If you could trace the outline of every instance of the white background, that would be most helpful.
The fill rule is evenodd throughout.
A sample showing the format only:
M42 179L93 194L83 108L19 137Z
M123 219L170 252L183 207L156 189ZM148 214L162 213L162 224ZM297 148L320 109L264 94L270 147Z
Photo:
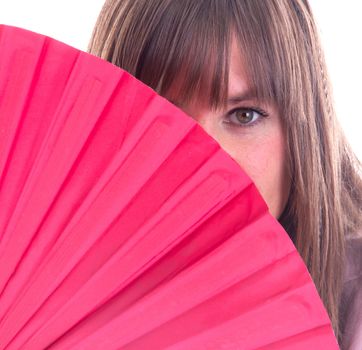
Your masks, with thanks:
M360 104L362 100L361 90L362 78L362 22L360 17L362 9L362 3L358 0L310 0L320 31L334 90L334 95L339 119L356 154L362 161L362 108ZM85 51L98 14L105 0L0 0L0 23L15 25L50 36Z

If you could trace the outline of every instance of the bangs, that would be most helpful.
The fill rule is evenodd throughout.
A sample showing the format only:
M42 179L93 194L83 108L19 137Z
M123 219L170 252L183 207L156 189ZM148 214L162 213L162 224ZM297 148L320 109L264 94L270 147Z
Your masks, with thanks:
M182 105L196 101L205 103L213 108L217 108L227 100L230 42L230 15L228 2L215 0L211 1L203 1L185 0L181 2L171 0L164 10L158 24L149 35L141 53L135 76L177 105Z
M279 106L286 103L295 89L291 83L294 68L288 50L288 41L293 42L288 36L290 31L284 22L285 13L281 5L270 2L250 0L239 1L229 0L184 0L163 2L163 10L158 13L159 17L153 20L153 26L148 29L136 67L135 76L175 104L180 106L197 101L215 109L226 106L228 95L228 78L232 40L236 38L240 51L240 56L249 90L253 91L257 100L274 102Z

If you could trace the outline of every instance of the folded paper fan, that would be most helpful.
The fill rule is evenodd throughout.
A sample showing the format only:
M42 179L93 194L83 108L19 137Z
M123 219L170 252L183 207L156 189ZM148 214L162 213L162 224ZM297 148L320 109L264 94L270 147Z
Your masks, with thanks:
M191 118L131 75L110 63L45 36L15 27L1 25L0 33L0 349L304 349L338 349L329 318L306 267L287 234L270 213L254 184L235 161Z

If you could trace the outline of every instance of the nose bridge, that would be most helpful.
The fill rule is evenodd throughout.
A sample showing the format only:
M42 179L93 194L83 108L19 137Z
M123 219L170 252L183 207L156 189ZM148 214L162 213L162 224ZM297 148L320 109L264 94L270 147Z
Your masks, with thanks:
M221 144L222 140L222 129L220 125L219 120L218 114L206 109L199 108L199 109L188 106L190 108L182 108L199 126L203 128L203 130L220 144Z
M219 130L219 126L218 126L216 118L212 118L211 116L203 115L204 116L199 116L193 119L203 128L205 132L218 142L220 145L222 141L221 134L221 130Z
M207 116L203 115L192 115L192 117L199 126L203 128L208 134L212 133L212 128L210 124L210 120Z

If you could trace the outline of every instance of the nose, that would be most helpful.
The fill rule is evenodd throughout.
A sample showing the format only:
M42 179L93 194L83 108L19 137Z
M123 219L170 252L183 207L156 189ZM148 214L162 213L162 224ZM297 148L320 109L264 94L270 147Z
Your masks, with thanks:
M174 104L181 109L190 117L210 136L214 139L222 146L222 140L220 127L217 122L218 118L214 114L210 113L206 110L189 105L182 105L182 106L178 104L173 101L170 101Z
M232 158L236 159L235 148L230 140L230 136L222 125L222 120L218 114L212 114L208 115L203 113L203 115L191 116L205 132L214 139L225 152L229 154Z
M226 150L227 146L225 143L225 137L223 137L223 131L215 117L214 118L202 116L201 116L194 118L195 120L204 131L210 136L225 150Z

